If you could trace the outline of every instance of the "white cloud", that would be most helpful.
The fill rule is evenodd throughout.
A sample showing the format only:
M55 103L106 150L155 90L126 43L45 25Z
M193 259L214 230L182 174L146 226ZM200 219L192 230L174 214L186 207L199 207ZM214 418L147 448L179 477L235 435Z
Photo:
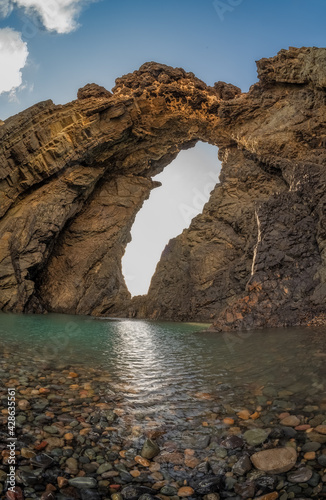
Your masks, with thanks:
M1 17L5 17L9 15L13 9L12 2L11 0L0 0L0 15Z
M0 0L0 15L6 16L11 12L14 7L23 8L27 15L37 15L46 29L50 31L56 32L61 34L68 33L76 29L78 25L76 20L84 6L89 3L97 0Z
M26 65L28 54L27 44L21 39L21 34L10 28L0 29L0 66L1 70L0 75L0 94L4 92L10 92L13 96L14 89L18 88L22 83L22 68Z

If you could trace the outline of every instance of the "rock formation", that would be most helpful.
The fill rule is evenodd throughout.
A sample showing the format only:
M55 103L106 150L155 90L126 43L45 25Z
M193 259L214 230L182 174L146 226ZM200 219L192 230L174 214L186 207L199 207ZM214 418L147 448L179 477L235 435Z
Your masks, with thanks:
M326 214L325 174L326 154L326 48L291 48L270 59L262 59L257 63L259 81L245 94L233 85L220 82L210 87L185 70L147 62L139 70L118 79L112 93L92 83L79 90L77 100L62 106L45 101L7 120L0 127L0 310L17 312L42 312L51 311L75 314L116 315L183 320L213 321L216 329L223 330L276 326L324 324L326 320ZM159 185L151 179L174 159L180 150L194 146L198 140L218 146L222 166L220 179L203 211L182 234L168 243L153 277L148 296L131 298L121 273L121 261L135 216L152 189Z

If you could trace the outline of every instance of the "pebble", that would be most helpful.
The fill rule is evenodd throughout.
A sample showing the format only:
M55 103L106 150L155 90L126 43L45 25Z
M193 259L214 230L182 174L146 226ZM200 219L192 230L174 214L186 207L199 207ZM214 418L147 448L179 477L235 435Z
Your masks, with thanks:
M102 464L97 468L96 472L98 475L102 475L102 474L107 472L113 469L111 463L108 463L106 462ZM97 466L94 463L95 467Z
M59 489L63 488L67 486L68 486L69 483L67 478L59 476L57 478L57 482Z
M75 487L79 489L87 488L88 489L96 488L97 484L97 482L94 478L88 477L76 477L68 480L69 485Z
M234 465L232 469L232 472L236 474L241 476L247 473L248 472L252 469L252 465L250 459L247 455L245 455L240 458Z
M313 474L313 472L310 468L306 467L302 467L297 470L290 473L289 473L287 477L290 482L295 483L304 483L310 480Z
M21 399L23 400L19 400L17 404L19 409L24 411L28 409L29 407L30 409L30 404L28 400Z
M159 447L154 441L150 439L146 439L146 440L141 451L141 456L142 458L150 460L157 456L160 452L160 448Z
M234 423L234 419L232 418L227 417L223 419L223 422L227 425L233 425Z
M101 500L102 496L97 491L90 489L88 489L84 488L86 489L81 489L80 493L81 497L82 500Z
M240 419L244 420L248 420L250 418L251 412L250 412L246 409L244 409L237 413L237 415Z
M64 434L64 439L68 441L69 441L73 440L74 436L72 433L68 433Z
M229 449L233 449L231 450L238 448L242 448L244 444L244 440L242 438L235 436L228 436L226 439L221 442L221 445L226 448Z
M279 474L288 471L293 468L296 462L297 458L297 452L293 449L295 448L287 447L285 448L276 448L262 451L258 452L251 456L251 460L254 466L259 470L273 474Z
M280 421L280 424L284 426L295 427L299 425L300 423L300 419L297 417L293 415L288 415L290 416L287 416Z
M21 451L21 456L25 458L34 458L36 455L37 454L33 451L27 448L22 448Z
M173 496L178 494L178 490L174 487L172 486L166 485L162 487L160 491L161 494L169 496ZM194 491L193 489L192 492ZM187 496L189 495L184 495ZM180 496L179 494L178 496ZM180 489L179 490L180 492Z
M186 487L182 487L177 491L177 495L182 498L185 497L191 497L194 493L194 492L193 488L185 486Z
M259 428L255 428L249 430L245 432L243 436L246 442L251 446L256 446L262 444L267 438L271 430L267 430Z
M73 459L72 457L67 459L65 464L68 468L72 475L73 474L77 474L78 472L78 462L74 457Z
M279 496L278 492L274 491L276 492L269 493L262 496L256 497L256 500L275 500L279 498ZM286 498L283 497L283 500L285 500L290 497L286 496ZM281 500L282 496L280 499Z
M321 448L321 444L316 442L306 442L302 447L302 451L305 452L314 452L318 451Z
M53 460L49 455L43 454L39 454L32 458L31 457L30 464L36 467L45 468L52 466Z
M151 463L150 461L143 457L138 455L134 458L135 462L139 464L144 467L149 467Z
M255 492L255 483L252 481L247 481L243 483L238 483L234 484L234 489L237 494L242 498L251 498L254 496ZM229 483L229 488L232 484L233 483Z

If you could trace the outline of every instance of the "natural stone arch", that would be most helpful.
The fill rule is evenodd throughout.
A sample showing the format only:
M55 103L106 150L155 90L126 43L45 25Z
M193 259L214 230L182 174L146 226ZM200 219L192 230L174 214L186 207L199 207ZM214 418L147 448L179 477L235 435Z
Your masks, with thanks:
M0 243L0 305L4 311L52 311L83 314L125 314L176 319L218 319L218 328L227 328L306 323L324 310L323 259L321 205L323 190L325 153L321 143L324 137L325 87L323 72L324 49L290 49L269 60L258 62L260 82L244 95L236 87L222 83L209 87L189 73L154 63L146 63L139 70L118 80L112 94L96 85L89 85L79 91L78 100L63 106L56 106L50 101L39 104L8 120L1 126ZM155 185L151 178L175 157L179 150L193 146L199 140L218 146L223 163L221 179L203 213L194 219L189 229L169 244L154 276L149 294L144 298L131 301L121 274L121 259L135 215ZM302 269L297 273L298 257L290 254L301 245ZM298 228L298 233L290 238L291 224ZM283 243L287 236L292 243L285 249Z

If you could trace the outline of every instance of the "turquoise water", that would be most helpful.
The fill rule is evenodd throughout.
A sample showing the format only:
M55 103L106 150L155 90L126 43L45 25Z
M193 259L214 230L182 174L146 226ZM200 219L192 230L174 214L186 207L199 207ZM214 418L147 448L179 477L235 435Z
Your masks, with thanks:
M167 425L173 421L197 418L204 419L213 413L228 413L249 407L254 411L257 404L264 404L272 394L281 410L284 406L284 398L292 404L319 404L326 396L326 330L322 328L309 329L305 328L280 329L223 335L204 331L207 325L151 321L99 319L60 315L29 316L2 314L0 318L0 331L2 358L2 378L10 365L23 378L27 376L33 385L33 376L39 377L43 370L68 370L83 374L83 381L87 378L96 385L99 371L101 375L98 390L103 392L103 380L108 394L115 394L123 408L137 421L145 415Z

